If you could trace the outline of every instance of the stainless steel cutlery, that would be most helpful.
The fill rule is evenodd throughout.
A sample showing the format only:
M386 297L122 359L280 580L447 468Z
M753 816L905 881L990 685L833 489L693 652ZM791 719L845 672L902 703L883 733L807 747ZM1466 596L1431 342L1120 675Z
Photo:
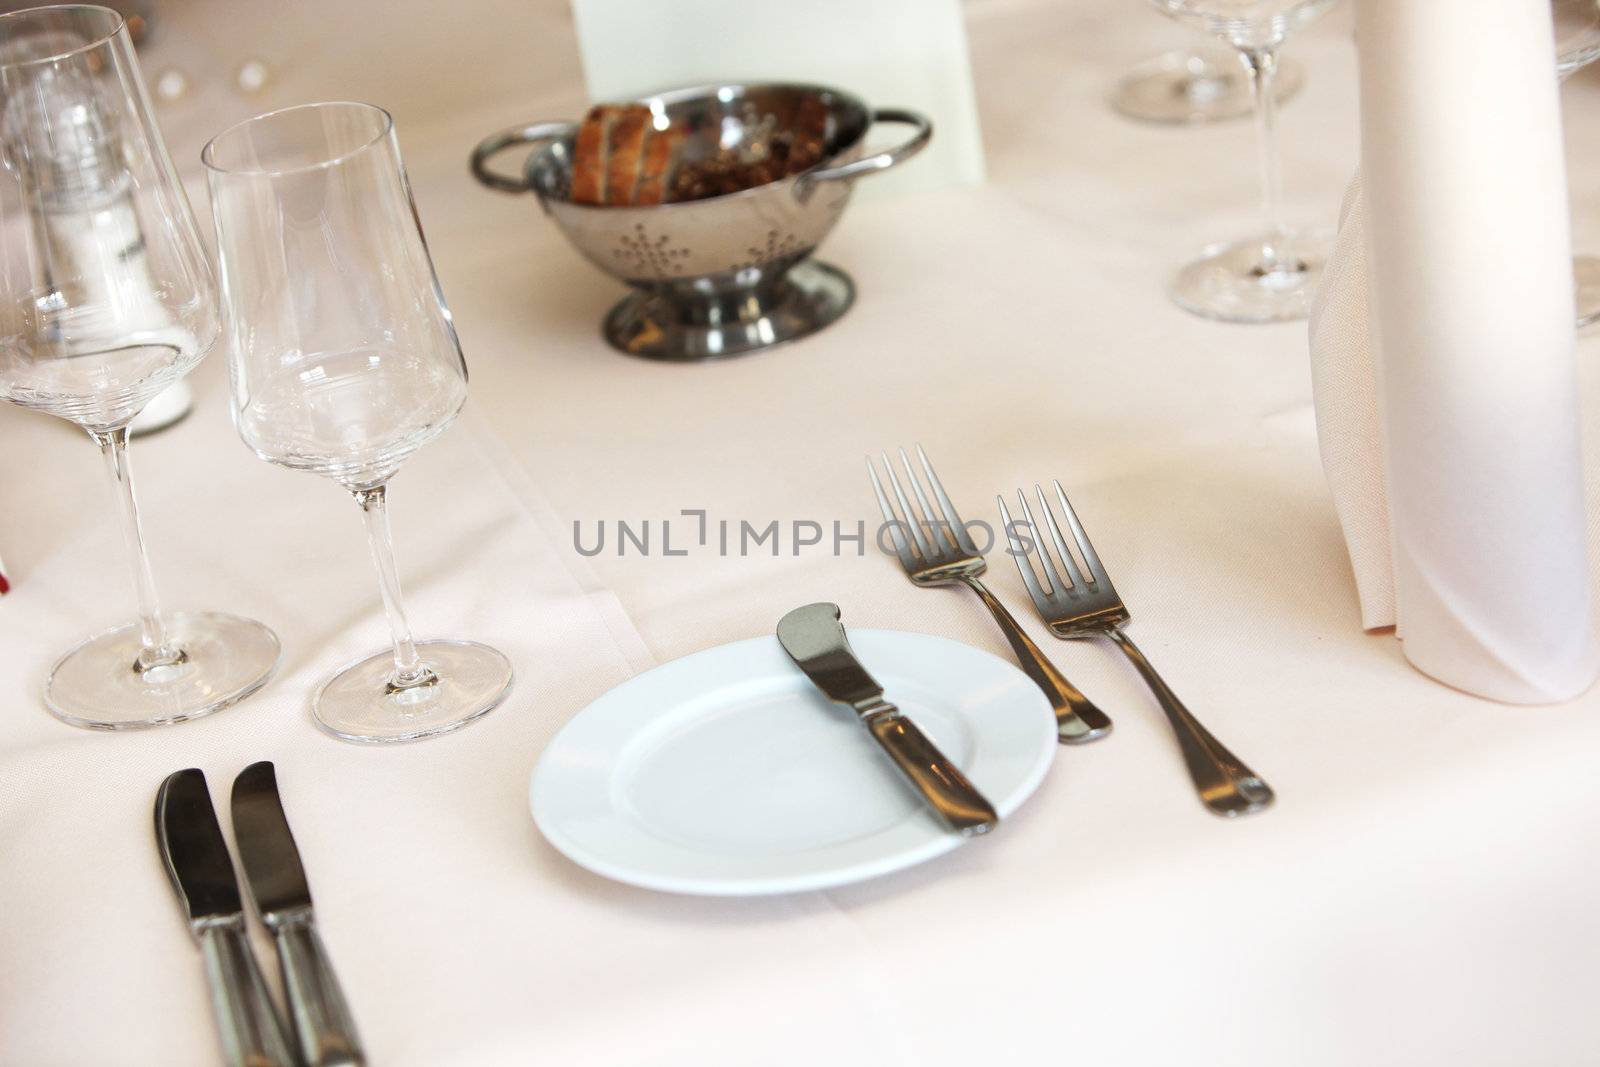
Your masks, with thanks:
M159 788L155 805L155 822L158 845L164 864L203 955L212 1005L221 1036L225 1062L232 1067L295 1067L299 1063L290 1048L247 939L245 917L232 862L213 808L203 771L189 768L167 777Z
M937 815L954 830L967 835L981 834L993 828L1000 819L991 805L910 719L884 697L884 691L854 656L841 623L837 604L817 603L791 610L777 623L777 637L787 653L827 698L853 709L886 754Z
M357 1067L365 1063L355 1024L316 927L312 900L299 852L285 816L272 762L257 762L240 773L233 786L231 812L235 838L257 914L272 935L281 970L291 1023L306 1067Z
M1274 795L1270 787L1211 734L1182 703L1122 628L1131 618L1058 481L1054 492L1084 566L1080 568L1041 487L1034 487L1044 523L1036 522L1024 492L1016 492L1032 542L1025 544L1002 496L998 498L1000 515L1014 561L1038 611L1056 637L1067 639L1101 636L1109 639L1126 654L1152 691L1176 735L1184 760L1204 805L1214 813L1228 817L1259 811L1272 803Z
M963 585L981 598L1010 644L1020 666L1045 693L1056 713L1059 739L1064 743L1084 743L1106 736L1113 722L1062 674L1025 633L1017 621L979 579L987 566L920 445L916 447L920 465L939 508L937 517L903 447L898 452L917 506L906 496L887 452L881 458L895 500L891 503L870 456L867 465L872 484L903 569L916 585Z
M233 784L232 811L235 837L257 912L274 937L293 1023L294 1046L290 1043L248 942L245 914L232 860L216 817L203 772L193 768L170 775L159 788L155 806L157 842L163 861L203 954L226 1063L233 1067L361 1067L366 1063L349 1010L315 928L311 898L297 848L284 815L271 762L261 762L246 769Z
M1234 816L1262 810L1274 801L1272 789L1213 736L1183 704L1121 627L1131 618L1058 482L1054 490L1083 566L1078 563L1042 489L1035 488L1044 523L1036 522L1025 494L1017 492L1029 538L1023 538L1002 497L998 503L1008 549L1039 613L1055 636L1066 639L1100 636L1108 638L1128 657L1152 691L1176 735L1185 763L1206 808L1222 816ZM1020 666L1046 694L1056 711L1059 739L1067 744L1094 740L1111 731L1111 720L1055 668L979 578L986 570L984 558L920 445L915 448L921 476L904 448L897 450L909 496L887 451L881 455L882 475L870 456L867 460L868 474L901 566L915 585L964 585L980 597L1009 641Z

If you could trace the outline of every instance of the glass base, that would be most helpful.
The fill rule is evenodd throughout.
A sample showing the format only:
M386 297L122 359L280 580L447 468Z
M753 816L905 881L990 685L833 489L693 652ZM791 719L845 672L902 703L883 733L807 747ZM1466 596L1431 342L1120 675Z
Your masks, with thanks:
M1273 240L1281 267L1269 271L1262 268L1265 237L1207 248L1199 259L1183 267L1173 280L1170 292L1175 302L1194 314L1227 322L1258 323L1306 319L1332 242L1331 232L1287 233Z
M388 686L395 669L393 653L387 650L350 664L324 683L313 698L313 714L319 727L337 738L360 743L392 743L409 741L453 731L485 715L504 699L514 679L511 664L503 654L485 645L464 641L432 640L415 644L422 663L434 672L435 681L395 691Z
M223 613L175 613L161 616L171 643L184 652L181 662L142 671L136 665L141 649L139 625L131 624L98 634L72 649L55 664L46 682L44 696L47 709L60 720L84 728L116 730L172 724L204 716L233 704L263 686L277 665L281 648L276 634L258 622Z
M1236 50L1216 49L1185 49L1167 53L1132 68L1115 86L1109 99L1113 108L1125 116L1144 121L1173 124L1196 124L1248 116L1254 109L1248 73ZM1274 80L1274 100L1280 104L1296 93L1304 81L1303 67L1293 61L1280 59Z
M1581 328L1600 320L1600 258L1592 255L1578 255L1573 257L1573 266L1575 293L1576 325Z

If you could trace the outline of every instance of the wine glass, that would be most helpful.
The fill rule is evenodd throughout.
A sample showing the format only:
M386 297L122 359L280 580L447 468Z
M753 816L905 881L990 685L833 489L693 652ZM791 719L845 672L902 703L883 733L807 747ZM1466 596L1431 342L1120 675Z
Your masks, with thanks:
M230 374L236 427L246 444L268 462L329 477L352 493L363 514L393 641L393 651L372 655L344 668L317 690L312 707L319 726L338 737L359 742L400 742L453 730L487 713L504 698L513 678L507 657L483 644L448 640L414 641L403 609L386 510L386 484L406 459L445 429L465 402L468 371L425 244L389 112L368 104L337 102L287 108L247 120L219 134L203 148L217 236L224 306L231 342Z
M1109 98L1113 108L1128 117L1144 121L1171 124L1199 124L1241 117L1253 111L1249 71L1235 51L1212 47L1179 49L1165 53L1132 67L1115 85ZM1300 65L1284 59L1278 65L1274 80L1275 103L1281 104L1299 90L1305 77Z
M1238 51L1249 74L1255 108L1264 221L1262 235L1206 250L1202 258L1183 267L1172 282L1171 295L1180 306L1202 316L1233 322L1266 322L1305 318L1328 252L1328 235L1291 232L1280 221L1280 182L1274 86L1280 47L1290 32L1322 14L1334 0L1150 0L1160 11L1223 38Z
M179 722L224 708L262 686L279 660L279 641L261 624L225 613L162 613L142 535L127 453L130 423L146 405L196 366L219 336L215 281L186 199L152 116L126 24L120 15L103 7L77 5L31 9L0 15L0 301L0 399L59 416L80 425L99 446L116 489L127 549L132 561L140 620L90 637L55 663L45 685L45 703L53 715L78 726L113 729Z
M1600 0L1552 0L1557 75L1562 81L1600 56ZM1600 319L1600 257L1585 254L1574 256L1574 279L1577 326L1586 326Z

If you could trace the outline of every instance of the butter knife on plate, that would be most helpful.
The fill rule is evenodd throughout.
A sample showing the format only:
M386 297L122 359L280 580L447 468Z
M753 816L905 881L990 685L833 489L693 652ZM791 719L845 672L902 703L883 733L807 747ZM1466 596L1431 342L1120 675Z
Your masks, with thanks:
M884 690L854 656L840 620L840 609L833 603L816 603L792 610L779 621L776 634L786 652L824 695L834 702L851 707L886 754L933 811L949 827L965 835L983 834L1000 821L994 808L909 717L884 698Z
M203 955L213 1009L221 1035L225 1062L232 1067L295 1067L298 1061L291 1051L247 938L245 917L232 862L213 807L203 772L192 768L171 774L159 787L155 805L155 823L158 846L167 871Z
M247 767L234 781L231 810L236 842L257 913L273 936L296 1038L306 1067L361 1067L366 1061L351 1014L316 927L312 900L299 852L285 816L272 763L264 760Z

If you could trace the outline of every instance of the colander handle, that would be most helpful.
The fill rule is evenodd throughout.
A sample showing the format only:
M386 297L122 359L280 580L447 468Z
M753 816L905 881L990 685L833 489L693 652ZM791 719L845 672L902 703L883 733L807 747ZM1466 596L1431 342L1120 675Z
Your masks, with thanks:
M576 124L563 121L539 122L503 130L486 137L476 146L471 155L470 164L472 173L483 185L498 191L515 194L532 191L532 186L525 177L514 178L496 173L489 168L488 163L492 157L510 148L557 140L576 131Z
M872 123L900 123L915 127L916 131L908 140L890 149L840 165L807 172L800 179L805 182L851 180L860 176L888 169L917 154L925 148L932 136L932 122L926 117L909 109L874 109L872 116Z

